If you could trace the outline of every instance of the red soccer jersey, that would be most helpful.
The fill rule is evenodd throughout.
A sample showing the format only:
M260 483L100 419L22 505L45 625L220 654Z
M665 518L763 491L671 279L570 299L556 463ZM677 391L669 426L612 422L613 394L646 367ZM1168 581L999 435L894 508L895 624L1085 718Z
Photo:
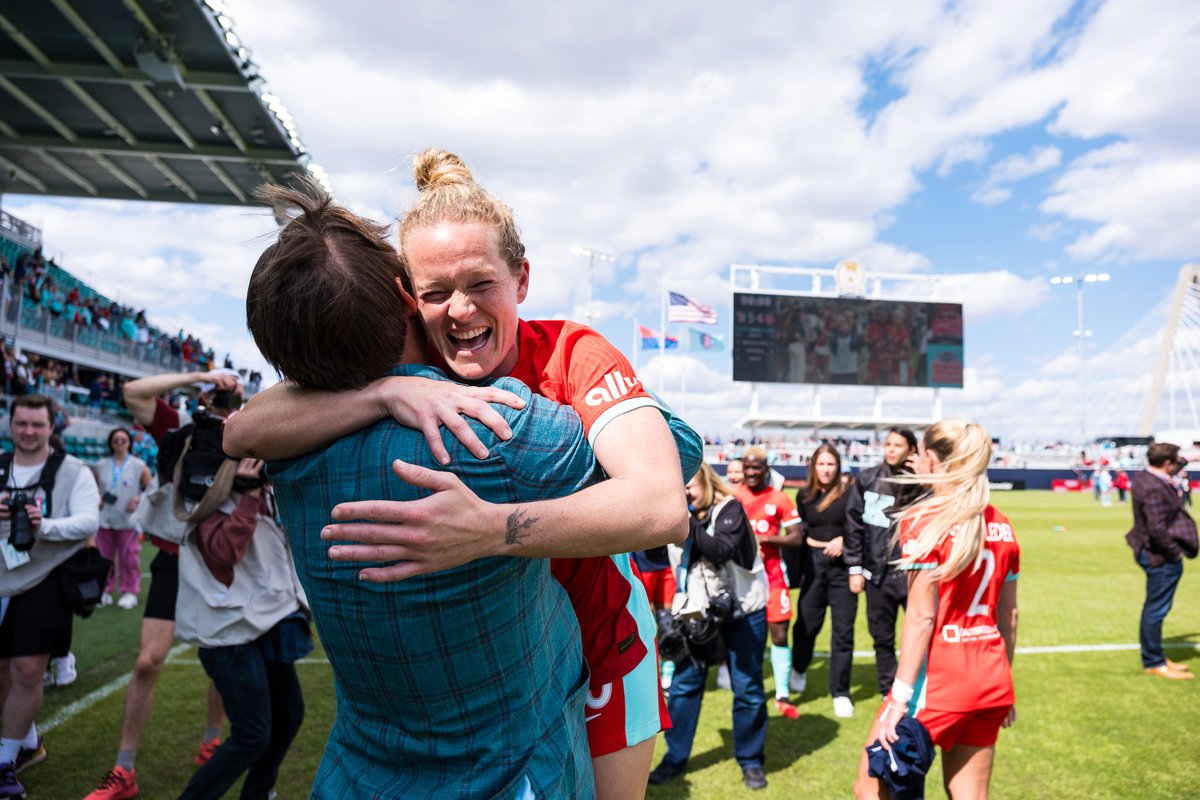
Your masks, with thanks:
M591 443L607 423L624 412L645 406L660 407L639 382L626 358L598 333L588 327L567 321L521 321L519 328L519 360L510 375L526 384L532 391L564 405L570 405L581 417ZM551 560L552 572L568 593L580 624L584 657L590 668L592 686L607 684L630 673L649 653L640 636L634 610L650 614L643 587L636 580L629 554L618 556ZM635 582L641 597L633 596Z
M934 632L926 662L915 686L914 707L942 711L963 711L1011 705L1014 701L1013 681L1004 641L997 626L997 608L1003 583L1019 576L1019 547L1008 518L989 505L984 514L987 529L980 567L975 570L967 569L952 578L938 580L938 606ZM907 569L934 569L948 560L954 537L953 531L927 556ZM922 527L906 520L900 531L901 555L908 556Z
M759 535L780 536L789 528L800 523L801 519L796 507L788 494L767 484L765 490L755 493L744 483L738 487L737 498L742 504L754 532ZM762 545L760 549L770 586L787 586L779 546Z

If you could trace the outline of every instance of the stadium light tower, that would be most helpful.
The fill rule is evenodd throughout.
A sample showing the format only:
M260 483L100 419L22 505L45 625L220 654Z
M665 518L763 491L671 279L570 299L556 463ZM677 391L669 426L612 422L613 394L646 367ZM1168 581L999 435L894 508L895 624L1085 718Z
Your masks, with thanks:
M571 250L574 254L587 256L589 260L588 287L588 293L586 315L587 324L592 327L594 280L594 266L596 259L609 262L615 262L615 257L607 253L579 246L572 246Z
M1110 277L1109 273L1090 273L1076 276L1052 276L1049 281L1053 285L1076 285L1076 295L1077 326L1073 334L1077 340L1078 375L1080 396L1079 401L1080 407L1082 444L1087 445L1087 409L1086 380L1084 362L1084 343L1086 338L1092 336L1092 331L1084 327L1084 285L1093 283L1109 281Z

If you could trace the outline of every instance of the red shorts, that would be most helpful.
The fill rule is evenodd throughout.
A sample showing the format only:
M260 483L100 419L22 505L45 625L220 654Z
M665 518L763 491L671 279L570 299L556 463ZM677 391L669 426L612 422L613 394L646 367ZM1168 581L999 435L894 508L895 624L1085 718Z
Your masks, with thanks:
M668 567L662 569L637 573L645 589L652 608L662 608L671 609L676 589L676 581L673 569Z
M590 685L585 707L586 729L591 757L595 758L622 750L654 737L661 730L668 730L671 726L664 697L659 684L659 664L656 650L649 653L633 672L613 682L600 685ZM652 692L656 700L649 698Z
M966 711L939 711L928 709L919 709L915 716L927 729L935 745L945 750L950 750L957 744L975 747L989 747L995 745L1000 729L1012 706L1004 706Z
M785 622L791 619L793 615L792 603L788 586L784 583L769 583L766 617L768 623Z

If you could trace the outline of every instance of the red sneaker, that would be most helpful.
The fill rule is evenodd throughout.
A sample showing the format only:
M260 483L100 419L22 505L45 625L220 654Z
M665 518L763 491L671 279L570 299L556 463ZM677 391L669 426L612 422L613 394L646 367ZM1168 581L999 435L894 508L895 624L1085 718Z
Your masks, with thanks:
M202 766L207 763L220 745L221 741L218 737L201 743L197 754L193 762L198 766Z
M788 719L794 720L798 719L800 715L798 709L786 699L780 698L775 698L775 705L776 708L782 716Z
M129 800L138 796L139 789L135 781L135 771L126 769L118 765L113 768L105 777L98 788L86 796L83 800Z

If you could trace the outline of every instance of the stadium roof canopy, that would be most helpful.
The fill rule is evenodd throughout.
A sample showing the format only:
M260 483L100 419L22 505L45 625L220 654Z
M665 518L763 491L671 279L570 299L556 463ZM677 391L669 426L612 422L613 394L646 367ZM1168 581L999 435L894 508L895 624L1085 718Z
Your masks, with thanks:
M292 118L277 97L270 94L218 0L0 0L0 193L33 194L217 204L252 204L252 189L262 182L285 183L296 172L307 171L324 184L325 172L311 163Z

